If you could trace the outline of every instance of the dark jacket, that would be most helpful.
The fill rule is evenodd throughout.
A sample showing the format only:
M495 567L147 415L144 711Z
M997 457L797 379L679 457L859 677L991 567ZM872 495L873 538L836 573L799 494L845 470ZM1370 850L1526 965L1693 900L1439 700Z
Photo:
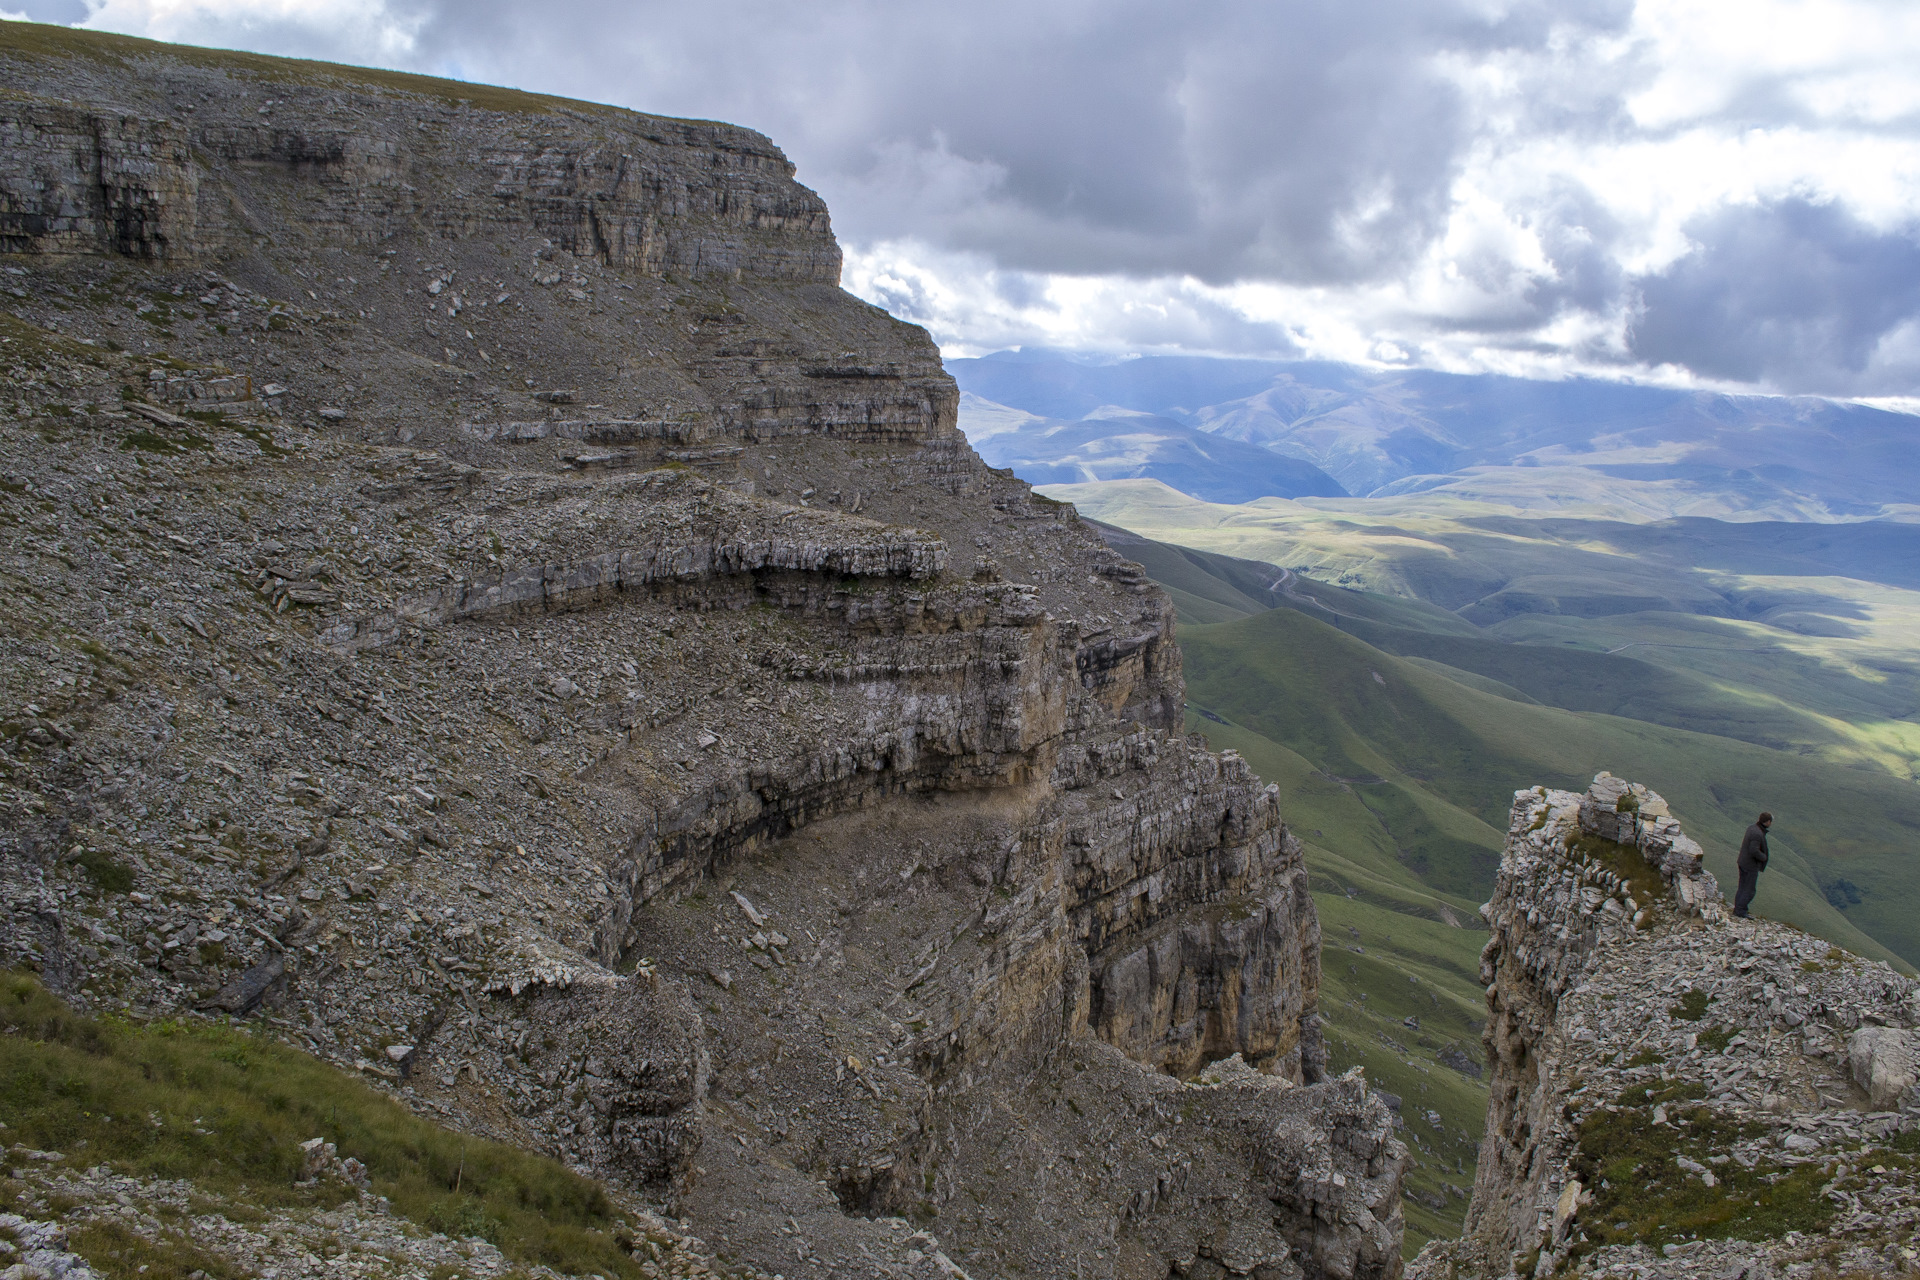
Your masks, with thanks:
M1757 823L1747 829L1738 856L1738 866L1741 870L1766 868L1769 858L1769 850L1766 830Z

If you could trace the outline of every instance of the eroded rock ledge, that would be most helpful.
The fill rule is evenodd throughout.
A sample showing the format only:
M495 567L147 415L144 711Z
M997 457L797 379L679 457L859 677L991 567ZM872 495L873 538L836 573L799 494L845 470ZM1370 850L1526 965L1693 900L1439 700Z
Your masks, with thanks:
M946 1280L957 1274L1393 1279L1400 1270L1402 1146L1362 1081L1323 1079L1318 923L1278 792L1181 731L1181 668L1169 599L1062 507L978 459L956 427L957 392L926 333L842 292L827 211L759 134L468 86L0 23L0 251L9 255L1 364L17 399L0 421L10 591L0 603L0 955L85 1007L246 1018L446 1123L550 1153L669 1210L731 1267L768 1274Z
M1428 1246L1407 1272L1420 1280L1510 1276L1765 1277L1911 1274L1920 1217L1920 1094L1913 1088L1920 988L1882 963L1865 961L1784 924L1733 918L1692 842L1655 792L1602 773L1585 794L1536 788L1516 793L1495 896L1483 910L1493 931L1481 961L1490 1014L1485 1038L1492 1071L1488 1119L1464 1236Z

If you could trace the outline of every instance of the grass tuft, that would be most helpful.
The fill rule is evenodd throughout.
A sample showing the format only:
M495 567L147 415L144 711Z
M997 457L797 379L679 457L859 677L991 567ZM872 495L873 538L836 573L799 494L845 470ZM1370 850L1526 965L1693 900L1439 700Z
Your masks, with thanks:
M1720 1026L1699 1033L1696 1039L1696 1044L1717 1054L1724 1053L1728 1045L1738 1032L1738 1028L1731 1026Z
M86 847L78 856L77 862L93 883L106 892L121 894L129 892L134 885L134 875L131 868L106 851Z
M1706 992L1691 988L1681 996L1678 1004L1669 1008L1669 1016L1675 1020L1681 1021L1698 1022L1704 1017L1712 997Z
M123 436L120 447L124 451L139 451L167 455L180 454L190 449L208 449L208 443L204 438L186 431L175 437L164 436L150 429L142 428L127 433Z
M1696 1081L1662 1084L1657 1082L1631 1087L1619 1094L1619 1100L1622 1105L1636 1107L1649 1107L1675 1102L1698 1101L1706 1096L1705 1086Z
M1650 864L1637 846L1622 844L1590 835L1580 835L1570 842L1569 849L1574 855L1602 866L1627 882L1629 892L1640 906L1645 907L1662 901L1668 896L1668 888L1660 871Z

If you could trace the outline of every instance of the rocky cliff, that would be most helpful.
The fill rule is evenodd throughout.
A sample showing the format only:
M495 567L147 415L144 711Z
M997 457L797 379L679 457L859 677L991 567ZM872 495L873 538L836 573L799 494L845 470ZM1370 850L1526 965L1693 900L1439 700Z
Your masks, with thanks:
M1397 1276L1403 1149L1384 1106L1357 1079L1325 1080L1316 1022L1319 928L1275 789L1180 733L1181 671L1167 598L1063 508L980 462L955 428L956 392L926 334L842 293L827 212L772 143L749 131L419 78L187 49L10 23L0 27L0 246L5 248L0 508L8 527L0 949L85 1008L240 1018L367 1077L425 1116L561 1158L671 1212L731 1264L789 1275Z
M1487 1126L1463 1238L1426 1247L1408 1274L1423 1278L1474 1276L1793 1277L1912 1274L1920 1209L1920 1100L1913 1087L1920 987L1878 962L1866 962L1784 924L1734 918L1664 800L1645 787L1601 774L1585 794L1537 788L1516 793L1495 895L1484 911L1493 932L1483 954L1491 1085Z

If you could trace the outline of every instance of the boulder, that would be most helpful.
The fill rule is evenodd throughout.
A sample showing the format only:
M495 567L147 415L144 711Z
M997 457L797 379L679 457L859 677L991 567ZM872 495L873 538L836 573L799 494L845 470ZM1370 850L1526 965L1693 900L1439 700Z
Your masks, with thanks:
M1899 1029L1881 1026L1867 1026L1855 1031L1848 1041L1848 1059L1853 1081L1869 1094L1871 1105L1877 1110L1889 1110L1898 1107L1902 1095L1916 1080L1915 1058L1911 1034Z

